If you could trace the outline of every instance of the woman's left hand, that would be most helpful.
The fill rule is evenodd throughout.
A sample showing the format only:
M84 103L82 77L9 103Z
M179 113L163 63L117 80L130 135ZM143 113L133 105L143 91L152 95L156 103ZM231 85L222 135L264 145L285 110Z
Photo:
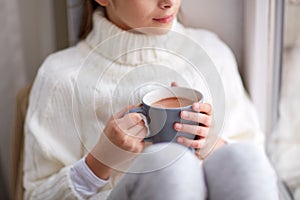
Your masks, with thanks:
M195 139L193 140L189 139L185 137L179 137L177 138L177 142L184 145L188 147L191 147L195 149L200 149L204 147L204 144L210 128L212 123L212 107L210 104L206 103L201 103L197 102L192 105L192 107L195 112L183 111L180 113L182 119L195 122L201 124L199 125L192 125L179 123L175 123L174 125L174 129L178 131L196 135Z

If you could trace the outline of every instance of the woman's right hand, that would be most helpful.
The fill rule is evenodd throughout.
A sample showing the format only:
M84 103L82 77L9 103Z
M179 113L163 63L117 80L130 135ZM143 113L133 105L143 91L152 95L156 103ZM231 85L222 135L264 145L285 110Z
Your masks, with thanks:
M144 144L143 140L147 133L147 129L141 117L138 113L132 113L126 114L127 110L134 108L134 106L131 106L116 114L111 117L106 126L98 142L86 158L86 162L90 169L99 177L103 179L107 179L112 171L111 169L117 166L119 167L123 164L127 163L137 156L144 148Z

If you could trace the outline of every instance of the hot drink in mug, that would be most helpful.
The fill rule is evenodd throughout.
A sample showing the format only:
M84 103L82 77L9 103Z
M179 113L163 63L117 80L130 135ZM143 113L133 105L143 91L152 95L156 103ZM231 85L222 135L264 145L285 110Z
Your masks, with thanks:
M179 136L183 136L193 140L196 136L191 134L176 131L173 127L176 122L194 125L198 125L196 122L188 121L181 119L180 115L181 111L189 111L194 112L191 105L195 102L203 102L203 95L198 91L190 88L178 87L168 87L166 88L162 88L151 91L145 95L142 99L142 106L131 110L130 109L129 113L135 112L140 113L145 116L149 130L149 135L143 140L155 143L164 142L176 142L176 138Z

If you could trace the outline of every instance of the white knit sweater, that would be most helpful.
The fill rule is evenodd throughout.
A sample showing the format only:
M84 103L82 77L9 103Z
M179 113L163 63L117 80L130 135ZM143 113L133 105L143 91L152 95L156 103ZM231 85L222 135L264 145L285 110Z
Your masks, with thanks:
M97 11L94 15L94 28L87 38L76 46L56 53L49 56L40 68L31 92L25 128L25 154L24 175L25 199L81 199L73 188L70 176L70 169L74 163L82 158L96 143L104 127L111 115L127 105L138 103L145 92L163 85L168 86L172 81L176 81L182 86L192 87L202 91L209 103L212 98L204 80L189 64L177 55L160 48L152 48L158 46L165 48L174 47L183 52L194 52L169 34L162 36L150 36L122 31L104 18L101 13ZM201 46L214 63L222 79L226 100L226 118L222 133L224 137L234 141L248 141L258 145L263 145L263 135L260 130L255 111L245 92L239 75L234 57L228 47L213 34L205 30L187 29L178 23L175 23L173 30L193 40ZM109 184L99 190L98 199L105 199L111 188L113 188L118 179L118 175L113 175Z

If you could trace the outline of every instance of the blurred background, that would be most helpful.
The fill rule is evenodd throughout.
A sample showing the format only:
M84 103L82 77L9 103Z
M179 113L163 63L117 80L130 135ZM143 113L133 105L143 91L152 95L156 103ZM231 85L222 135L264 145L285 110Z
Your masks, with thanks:
M217 33L231 48L236 56L244 83L259 113L261 125L267 136L266 147L269 156L281 179L281 199L293 199L300 200L300 138L300 42L300 0L184 0L182 7L184 18L183 23L188 26L208 29ZM0 199L9 199L10 194L12 150L16 147L12 143L14 136L13 131L16 108L16 94L22 88L33 81L39 67L47 55L53 52L67 47L76 44L81 11L81 0L0 0L0 91L1 95L0 106Z

